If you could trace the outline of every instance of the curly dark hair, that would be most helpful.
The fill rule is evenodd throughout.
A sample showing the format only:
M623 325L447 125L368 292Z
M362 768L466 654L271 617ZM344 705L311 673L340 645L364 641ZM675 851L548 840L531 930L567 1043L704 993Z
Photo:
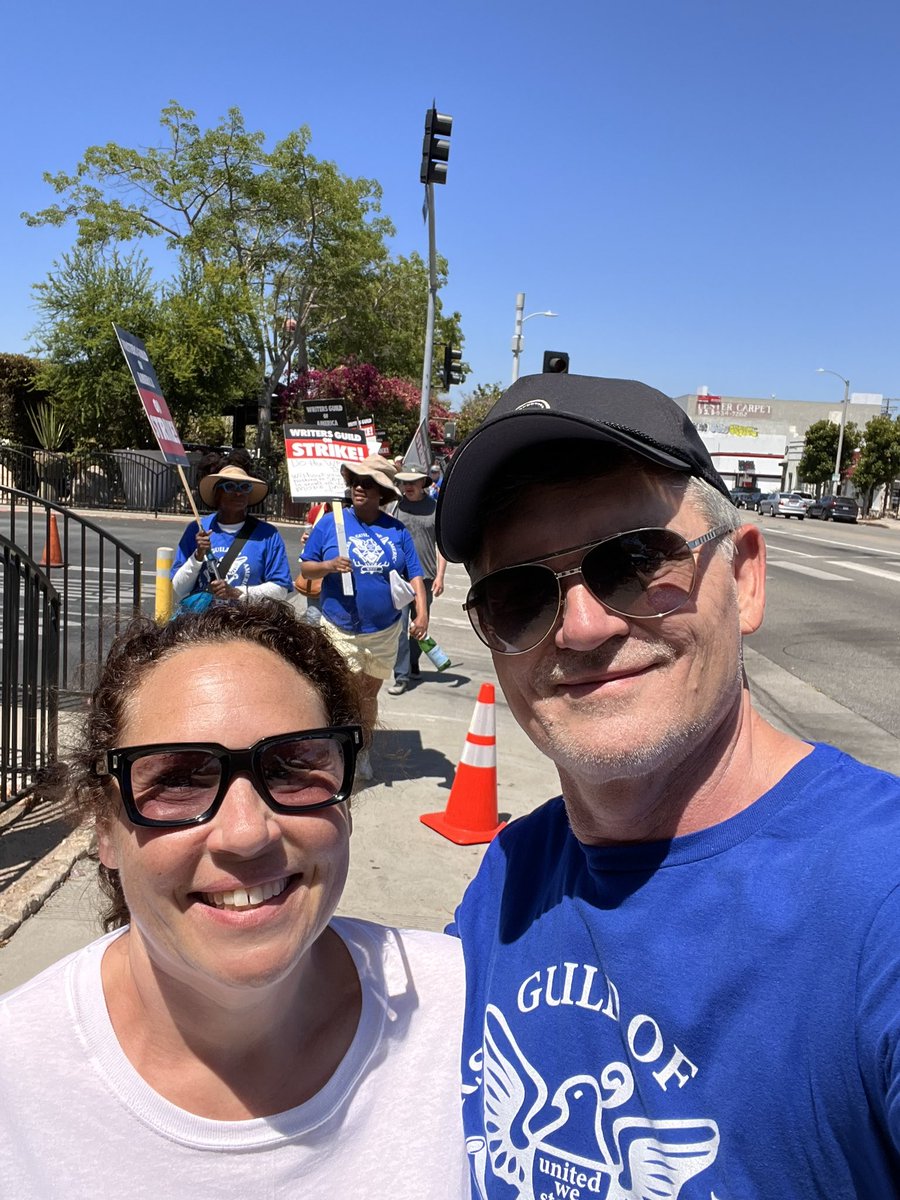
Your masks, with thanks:
M367 745L372 735L364 720L357 683L339 652L321 631L297 619L289 606L269 599L240 605L213 605L200 613L186 613L161 626L146 617L138 617L114 640L91 696L88 714L55 784L64 788L70 813L78 824L90 818L96 823L113 820L120 804L117 788L108 777L98 776L94 767L100 753L117 745L126 716L127 702L157 663L187 648L210 643L246 641L269 650L295 668L320 695L330 725L362 724ZM113 930L129 922L129 913L118 872L98 863L99 880L108 902L102 914L104 929Z

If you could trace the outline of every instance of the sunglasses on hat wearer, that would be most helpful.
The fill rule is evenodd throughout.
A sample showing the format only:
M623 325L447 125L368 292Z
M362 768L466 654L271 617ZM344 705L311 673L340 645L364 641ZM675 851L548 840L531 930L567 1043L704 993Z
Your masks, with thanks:
M215 484L215 490L221 490L227 493L236 494L247 494L251 492L254 485L248 481L220 480Z
M578 575L593 597L616 615L652 620L674 613L688 602L695 588L697 569L694 552L705 544L733 531L727 526L719 526L690 541L672 529L646 528L620 533L586 545L573 547L546 557L551 560L582 552L579 566L556 572L547 561L532 561L492 571L472 585L463 606L479 639L492 650L503 655L523 654L539 645L553 630L565 602L561 580Z
M380 486L372 476L358 476L348 470L344 474L350 487L359 486L366 490L379 489Z

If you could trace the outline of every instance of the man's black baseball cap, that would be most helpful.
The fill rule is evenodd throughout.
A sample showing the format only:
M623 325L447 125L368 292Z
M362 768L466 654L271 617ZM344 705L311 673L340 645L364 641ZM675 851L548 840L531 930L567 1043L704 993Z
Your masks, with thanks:
M487 485L510 456L535 444L545 445L562 440L594 440L617 445L658 465L704 479L730 500L730 495L698 433L685 412L669 396L639 381L551 373L522 377L507 390L489 412L482 424L461 443L451 459L439 494L436 517L437 542L444 556L451 562L469 562L478 548L483 520L483 496Z

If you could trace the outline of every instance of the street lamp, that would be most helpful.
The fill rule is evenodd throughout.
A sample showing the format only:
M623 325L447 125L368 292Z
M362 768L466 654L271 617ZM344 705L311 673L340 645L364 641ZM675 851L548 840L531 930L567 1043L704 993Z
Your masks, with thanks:
M844 392L839 429L839 434L834 472L832 478L836 495L841 495L841 460L850 391L850 381L835 371L819 367L816 373L828 373L840 379L844 385Z
M525 293L518 293L516 300L516 311L514 333L511 346L513 357L512 382L516 382L519 376L519 360L524 344L522 329L525 322L533 317L555 317L559 314L548 310L524 315Z

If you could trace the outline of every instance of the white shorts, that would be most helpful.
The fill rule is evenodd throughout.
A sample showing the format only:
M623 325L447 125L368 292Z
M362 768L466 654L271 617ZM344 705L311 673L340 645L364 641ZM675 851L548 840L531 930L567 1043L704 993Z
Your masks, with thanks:
M320 628L329 638L342 655L353 672L362 673L380 680L392 678L403 621L399 619L385 630L368 634L347 632L322 617Z

